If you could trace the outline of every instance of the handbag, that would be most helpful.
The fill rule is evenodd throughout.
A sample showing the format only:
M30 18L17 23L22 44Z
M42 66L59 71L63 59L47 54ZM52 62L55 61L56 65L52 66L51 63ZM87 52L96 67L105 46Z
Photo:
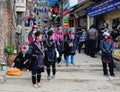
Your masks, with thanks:
M22 71L19 69L10 68L9 70L8 68L7 74L11 76L21 76L22 75Z

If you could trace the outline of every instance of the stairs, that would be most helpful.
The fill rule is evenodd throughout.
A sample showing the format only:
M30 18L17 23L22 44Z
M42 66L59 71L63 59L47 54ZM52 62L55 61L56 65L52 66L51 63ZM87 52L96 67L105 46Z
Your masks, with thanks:
M49 18L48 14L43 13L39 13L39 15L36 15L37 19L40 17L41 19L41 25L43 29L44 26L48 26L49 27L52 23L53 22L49 20ZM46 19L48 20L48 23L44 23L43 20ZM35 21L37 22L37 20ZM38 25L39 24L37 24L37 25Z

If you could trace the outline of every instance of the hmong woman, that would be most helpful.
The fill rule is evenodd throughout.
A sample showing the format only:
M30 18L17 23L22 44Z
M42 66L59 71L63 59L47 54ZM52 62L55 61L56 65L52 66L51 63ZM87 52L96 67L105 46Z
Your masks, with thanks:
M59 27L58 32L55 34L59 34L58 35L57 48L59 53L59 57L57 58L58 66L61 66L62 61L61 63L62 55L63 53L64 55L64 34L61 27Z
M75 65L73 64L75 64L74 58L75 52L75 45L76 47L75 42L75 32L74 34L75 30L74 28L71 28L71 30L68 35L65 36L65 44L64 45L65 49L64 53L65 51L66 61L66 66L70 65L69 64L69 56L71 56L71 64Z
M50 78L50 66L52 66L52 70L53 74L52 78L54 78L56 73L56 64L55 66L56 60L56 50L55 52L56 48L56 43L54 39L54 32L53 31L49 31L48 34L48 39L46 41L46 46L45 44L46 48L45 46L46 53L47 55L46 56L47 60L46 58L45 63L47 67L47 77L48 75L47 79L50 80L51 76Z
M40 82L41 78L41 72L45 71L44 70L43 55L43 46L42 39L42 35L40 31L37 31L35 34L35 41L33 42L32 43L29 48L28 52L30 57L31 57L31 66L30 66L32 74L32 82L34 87L37 88L41 86Z

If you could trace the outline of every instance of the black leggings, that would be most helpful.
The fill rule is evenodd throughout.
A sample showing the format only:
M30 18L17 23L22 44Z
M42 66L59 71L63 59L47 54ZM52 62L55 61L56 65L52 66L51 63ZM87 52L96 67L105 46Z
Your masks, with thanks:
M56 67L55 63L54 63L50 65L49 63L47 66L47 75L50 76L50 69L51 71L50 66L52 65L52 71L54 76L56 73Z
M111 54L111 58L110 56L111 60L108 64L110 75L114 75L114 64L113 59ZM104 55L102 55L102 62L103 68L103 72L105 75L108 74L107 65L104 60Z
M60 63L62 58L62 53L59 53L60 56L57 58L58 63Z
M41 78L41 71L37 70L32 70L32 83L35 84L40 82Z

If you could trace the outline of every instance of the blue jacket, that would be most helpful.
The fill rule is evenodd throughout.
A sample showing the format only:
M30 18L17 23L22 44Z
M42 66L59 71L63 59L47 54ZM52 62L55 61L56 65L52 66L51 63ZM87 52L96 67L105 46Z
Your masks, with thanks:
M102 52L102 54L112 54L112 52L114 48L114 42L113 41L109 39L108 43L107 41L103 39L100 44L100 48Z

